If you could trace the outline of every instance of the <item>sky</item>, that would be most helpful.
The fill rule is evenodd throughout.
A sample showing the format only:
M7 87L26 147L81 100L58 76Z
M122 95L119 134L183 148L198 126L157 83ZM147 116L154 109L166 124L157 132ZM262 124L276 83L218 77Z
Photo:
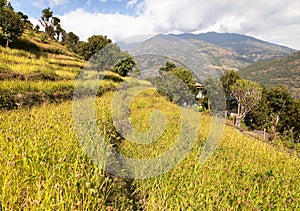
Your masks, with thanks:
M163 33L198 33L214 31L217 32L226 32L243 34L274 43L287 46L296 49L300 49L300 0L294 0L199 0L10 0L16 11L21 11L29 16L32 23L37 24L42 12L44 8L50 7L56 17L60 17L62 26L67 32L71 31L79 36L82 41L93 35L106 35L114 41L119 41L126 38L142 35L149 35Z

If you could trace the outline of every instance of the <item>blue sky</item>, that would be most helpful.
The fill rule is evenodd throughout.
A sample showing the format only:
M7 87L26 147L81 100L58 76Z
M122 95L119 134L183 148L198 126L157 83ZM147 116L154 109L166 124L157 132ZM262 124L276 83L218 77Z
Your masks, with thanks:
M211 31L237 33L244 34L271 42L288 46L300 50L300 0L251 0L251 2L247 0L153 0L40 0L11 0L12 4L16 11L21 11L29 16L31 21L36 25L41 15L41 11L45 8L50 7L56 16L60 18L64 29L76 33L83 41L95 34L99 34L106 35L110 38L116 41L133 36L162 33L176 33L191 32L195 33Z
M11 2L14 6L15 10L24 12L24 13L28 14L33 18L38 19L40 18L42 9L49 7L51 8L53 12L57 15L64 15L64 14L77 9L80 8L93 13L105 13L103 14L115 13L117 12L123 14L127 14L134 15L134 8L132 4L137 4L139 1L112 0L60 0L62 1L56 0L11 0Z

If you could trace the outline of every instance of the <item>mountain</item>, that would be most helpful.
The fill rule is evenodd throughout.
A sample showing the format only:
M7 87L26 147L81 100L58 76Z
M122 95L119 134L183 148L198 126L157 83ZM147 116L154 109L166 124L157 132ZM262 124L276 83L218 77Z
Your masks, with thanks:
M144 77L157 75L160 67L164 66L167 61L172 61L177 66L185 67L192 70L195 74L195 76L204 77L210 75L214 75L216 71L220 74L220 68L216 66L215 62L210 55L203 51L197 46L186 40L178 38L174 36L160 34L153 37L139 44L134 48L129 51L134 56L137 63L138 68L141 70L142 74L146 72L148 73Z
M288 56L283 58L279 58L271 60L258 62L242 69L239 72L242 77L249 80L255 81L268 86L273 85L282 84L288 87L291 92L294 96L296 98L300 99L300 51L293 53Z
M179 38L187 40L197 40L202 41L222 47L230 49L237 53L237 59L238 59L247 63L254 63L254 62L287 56L294 51L294 50L287 47L278 45L261 40L248 36L240 34L230 33L225 33L207 32L209 33L194 34L184 33L186 34L172 35Z
M144 40L139 39L135 42L131 39L131 43L126 45L126 42L121 43L121 48L129 51L134 55L146 54L150 52L157 55L162 55L165 57L171 57L176 60L184 63L188 66L191 65L191 58L196 57L201 60L205 60L206 65L209 63L209 67L219 71L223 71L227 69L234 69L236 70L241 69L256 62L278 58L285 57L294 52L295 50L282 46L271 43L248 36L239 34L210 32L206 33L196 34L187 33L181 34L157 35ZM193 62L194 69L197 69L196 64L198 62Z

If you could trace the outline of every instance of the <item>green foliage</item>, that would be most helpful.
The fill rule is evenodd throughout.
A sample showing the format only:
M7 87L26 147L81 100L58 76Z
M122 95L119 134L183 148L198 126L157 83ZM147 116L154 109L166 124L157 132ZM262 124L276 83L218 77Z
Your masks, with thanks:
M34 27L34 30L37 34L40 30L40 27L41 26L37 25Z
M218 79L210 77L203 81L205 87L205 91L204 92L206 96L205 99L206 97L205 102L206 100L208 105L207 107L211 109L214 112L221 111L225 111L226 109L226 101L225 96L221 82Z
M198 93L195 87L195 80L191 71L187 69L181 67L177 67L171 62L166 62L165 66L160 68L161 77L157 77L149 80L156 86L157 90L158 88L159 93L167 97L171 101L177 104L182 105L187 105L191 106L191 105L195 104L195 95Z
M21 36L24 30L24 21L23 21L21 16L12 10L7 8L3 8L5 9L0 10L0 27L2 31L4 39L6 40L6 45L8 48L9 44L9 43L14 42L17 38Z
M27 29L33 29L33 24L29 21L28 16L24 14L21 12L17 12L18 16L19 14L21 18L24 23L24 27Z
M134 61L133 57L130 56L124 60L121 61L115 65L114 66L112 69L113 72L115 72L124 77L128 75L129 73L133 71L133 69L136 65L135 61Z
M234 84L235 84L238 79L241 79L239 75L236 71L230 70L228 71L226 71L220 78L220 79L222 83L223 89L225 93L226 97L229 97L231 93L231 91L230 87Z
M94 35L90 37L89 36L87 43L80 43L79 49L78 53L86 60L89 60L92 56L96 54L103 48L110 43L112 41L105 36L99 35Z
M172 74L168 74L166 75L161 77L157 77L152 79L149 79L154 86L155 86L158 91L158 93L162 95L167 97L168 100L175 103L179 105L187 105L191 106L196 103L195 102L195 98L194 94L192 94L187 85L179 78L176 75Z
M262 92L262 87L260 87L257 83L249 81L243 79L239 79L235 81L237 82L231 86L230 87L231 90L233 95L237 101L238 105L238 116L242 118L244 118L259 102L261 98Z
M60 40L60 36L64 31L61 26L60 21L60 19L54 16L53 15L53 10L52 12L50 8L47 8L42 11L41 21L40 19L41 26L42 25L45 29L45 33L52 39L54 39L58 41Z
M300 106L298 102L294 100L292 96L287 89L281 85L277 86L273 86L264 90L261 101L257 105L246 117L245 120L246 124L253 129L258 129L262 130L265 128L272 133L273 137L271 138L276 138L276 133L283 134L288 132L290 137L292 137L295 142L299 142L300 128Z
M164 71L167 72L172 70L177 67L176 66L174 63L173 63L169 61L165 63L167 64L165 66L160 68L160 71Z
M47 8L42 10L42 14L40 22L43 27L45 27L45 32L50 38L54 38L54 30L53 26L54 28L53 17L53 13L50 8Z
M196 88L195 87L195 80L191 71L187 69L183 68L173 68L169 70L171 74L172 74L179 78L183 83L187 85L190 91L195 95L198 93Z
M7 0L0 0L0 9L1 9L7 4Z
M122 52L119 47L115 44L109 44L98 51L97 53L93 54L89 61L90 67L92 69L99 71L103 71L110 70L117 64L123 60L127 59L129 55L125 53Z
M67 33L66 43L68 48L72 50L74 52L76 52L76 48L79 41L79 37L75 34L72 32L68 32L70 33Z

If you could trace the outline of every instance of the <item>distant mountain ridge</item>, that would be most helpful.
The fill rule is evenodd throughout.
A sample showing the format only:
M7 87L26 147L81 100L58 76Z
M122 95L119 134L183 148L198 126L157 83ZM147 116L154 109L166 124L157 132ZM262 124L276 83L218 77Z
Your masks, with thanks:
M181 48L175 50L182 53L192 51L201 54L206 60L210 59L211 67L220 71L231 69L238 70L243 68L256 62L285 57L296 51L296 50L283 46L271 43L252 37L244 35L231 33L225 33L209 32L207 33L193 34L189 33L179 34L173 34L165 35L161 34L153 36L145 36L144 42L142 39L136 39L136 43L132 38L129 43L126 41L118 43L121 46L122 50L126 50L130 52L134 55L141 54L144 52L154 52L159 53L177 42L184 43ZM173 58L175 57L178 62L182 60L183 56L173 52ZM147 63L145 58L143 58L143 64L150 64L155 63L152 56L151 59L151 63ZM148 70L157 68L156 66L153 68L141 66L141 70L146 69ZM164 57L169 55L163 54ZM187 45L189 49L187 51ZM161 61L157 63L163 63Z
M274 85L282 84L286 86L293 95L296 98L300 99L300 51L293 53L286 57L270 60L258 62L254 64L244 68L239 72L242 77L250 80L255 81L267 86Z
M253 63L259 61L283 57L287 56L296 51L287 47L271 43L252 37L245 35L233 33L228 33L206 32L208 33L193 34L187 33L176 35L172 34L172 36L187 40L197 40L202 41L221 47L225 48L230 49L237 53L238 56L235 58L245 63Z

